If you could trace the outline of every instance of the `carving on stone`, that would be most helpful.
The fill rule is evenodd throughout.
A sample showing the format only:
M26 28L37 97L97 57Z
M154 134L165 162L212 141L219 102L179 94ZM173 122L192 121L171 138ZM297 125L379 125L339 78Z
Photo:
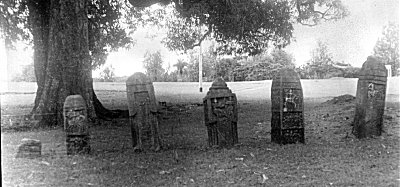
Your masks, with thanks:
M152 144L150 149L158 152L161 148L161 141L159 135L158 121L157 117L158 113L153 84L147 76L142 73L138 72L129 77L126 83L127 89L128 104L130 120L132 137L133 145L135 151L141 151L143 148L143 144L142 140L145 133L150 135Z
M226 85L222 78L219 78L215 80L210 88L210 90L204 100L205 121L208 131L208 142L210 146L232 146L238 142L237 127L237 104L236 95L232 93Z
M66 122L68 125L65 130L70 133L82 133L87 132L87 129L88 127L86 123L87 120L85 114L84 110L75 110L71 109L67 111L66 110L65 118L67 122Z
M376 84L375 84L371 82L368 85L368 92L367 97L370 101L377 100L384 100L385 96L385 90L384 92L385 86L386 85Z
M64 123L64 129L66 133L67 154L73 154L88 153L90 152L89 135L89 128L87 116L87 110L85 101L82 96L78 95L71 95L66 98L63 109Z
M303 97L301 85L299 77L295 71L290 69L281 69L279 76L272 81L271 94L271 109L272 113L271 122L271 141L278 143L294 143L299 142L304 143L304 132Z
M297 104L299 97L292 91L294 90L290 88L288 89L284 89L285 97L284 96L283 110L284 112L289 111L295 110L297 108Z
M356 103L356 107L354 120L353 125L353 134L359 138L363 138L368 137L377 136L381 135L383 126L383 117L385 104L385 100L387 79L387 72L385 67L383 63L380 62L375 58L371 56L367 58L367 61L363 65L359 74L359 79L357 83Z

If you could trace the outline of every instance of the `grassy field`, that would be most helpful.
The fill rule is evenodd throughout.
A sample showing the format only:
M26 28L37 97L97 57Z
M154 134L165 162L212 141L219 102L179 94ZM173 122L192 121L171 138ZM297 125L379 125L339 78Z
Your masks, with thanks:
M322 102L337 96L348 94L355 96L357 84L357 79L338 78L333 79L311 80L302 80L303 93L306 101L310 100L314 102ZM173 103L201 103L211 85L210 81L203 84L203 92L199 92L199 87L198 83L192 82L170 83L172 82L154 82L157 100ZM35 83L18 82L20 83L12 83L8 85L8 92L1 94L2 114L11 114L7 111L12 111L17 114L21 114L28 113L32 107L37 87ZM229 87L237 96L239 101L266 101L270 100L271 80L264 81L240 82L227 82ZM124 82L114 83L94 82L94 88L99 97L108 107L114 108L123 107L120 109L127 109L126 102L126 86ZM399 96L400 92L399 87L400 77L392 77L388 79L386 100L388 104L400 102ZM7 110L7 107L18 107L19 111L11 110Z
M91 143L92 151L90 155L66 156L64 131L60 128L52 129L36 129L28 131L2 131L1 138L2 186L400 186L400 116L398 78L389 80L384 121L384 134L380 137L358 140L351 133L351 124L354 114L354 100L344 100L339 98L339 102L332 102L334 97L346 94L355 95L356 79L302 80L305 98L305 116L306 144L280 145L271 143L270 130L270 81L264 81L227 84L239 97L239 119L238 124L239 144L231 149L216 149L207 147L207 134L204 122L203 107L197 105L206 94L198 92L198 83L154 83L158 100L168 102L174 109L163 115L160 126L164 148L159 152L146 151L139 153L134 153L131 146L130 129L127 119L115 119L111 121L104 121L99 125L91 127ZM2 115L26 114L32 106L35 88L34 84L24 84L11 89L9 94L2 94ZM125 83L95 83L96 92L105 105L110 108L127 109ZM41 140L43 144L42 157L37 159L15 159L17 146L23 138L32 138ZM206 83L203 90L207 91L211 83Z

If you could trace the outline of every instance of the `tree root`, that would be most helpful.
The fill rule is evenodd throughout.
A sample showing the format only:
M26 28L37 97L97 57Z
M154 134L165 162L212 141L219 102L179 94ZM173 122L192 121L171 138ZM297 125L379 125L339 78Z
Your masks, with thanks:
M129 116L129 111L127 110L119 110L121 109L114 110L110 110L104 107L103 105L97 97L93 90L93 104L95 109L96 115L99 119L106 120L108 121L117 118L128 118Z

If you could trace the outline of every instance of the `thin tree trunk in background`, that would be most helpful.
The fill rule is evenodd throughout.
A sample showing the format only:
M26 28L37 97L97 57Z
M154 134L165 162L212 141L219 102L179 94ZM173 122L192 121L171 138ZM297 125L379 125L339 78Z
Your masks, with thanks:
M7 75L6 80L7 78L6 85L6 91L8 91L10 82L12 81L12 77L10 76L12 76L10 72L12 72L12 65L11 67L12 61L11 56L11 52L12 48L11 50L12 43L10 39L6 38L5 38L4 42L5 46L5 49L7 61L6 64L7 62Z

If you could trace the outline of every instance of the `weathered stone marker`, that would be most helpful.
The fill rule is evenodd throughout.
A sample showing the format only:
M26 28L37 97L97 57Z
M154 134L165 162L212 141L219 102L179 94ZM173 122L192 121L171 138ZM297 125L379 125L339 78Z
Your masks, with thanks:
M41 151L42 145L40 141L39 140L31 139L22 139L22 143L18 146L18 151L16 157L17 158L37 158L41 156Z
M215 146L228 147L232 146L238 142L237 123L238 116L237 109L237 99L235 94L228 88L226 82L221 78L217 78L212 84L206 96L203 100L204 105L205 123L207 127L208 133L208 142L209 146Z
M303 101L303 94L300 79L297 73L292 69L282 69L279 74L277 78L273 79L271 89L271 109L272 113L271 124L271 141L281 144L294 143L299 142L304 143L305 140L304 135L304 116L303 112L304 108Z
M87 109L85 101L81 95L71 95L66 98L63 108L64 122L64 129L66 133L66 140L67 154L86 154L90 152L89 133L89 126L87 116Z
M387 77L387 72L384 64L380 62L375 58L370 56L367 60L363 65L360 72L357 86L356 99L356 108L354 120L353 125L353 134L357 136L355 137L362 138L374 136L380 136L382 132L383 124L383 116L384 112L386 91Z
M157 107L154 89L153 84L147 76L142 73L138 72L130 76L126 82L129 114L134 150L141 151L143 148L142 137L144 133L149 131L151 132L152 150L157 151L161 149L161 143L158 131Z

